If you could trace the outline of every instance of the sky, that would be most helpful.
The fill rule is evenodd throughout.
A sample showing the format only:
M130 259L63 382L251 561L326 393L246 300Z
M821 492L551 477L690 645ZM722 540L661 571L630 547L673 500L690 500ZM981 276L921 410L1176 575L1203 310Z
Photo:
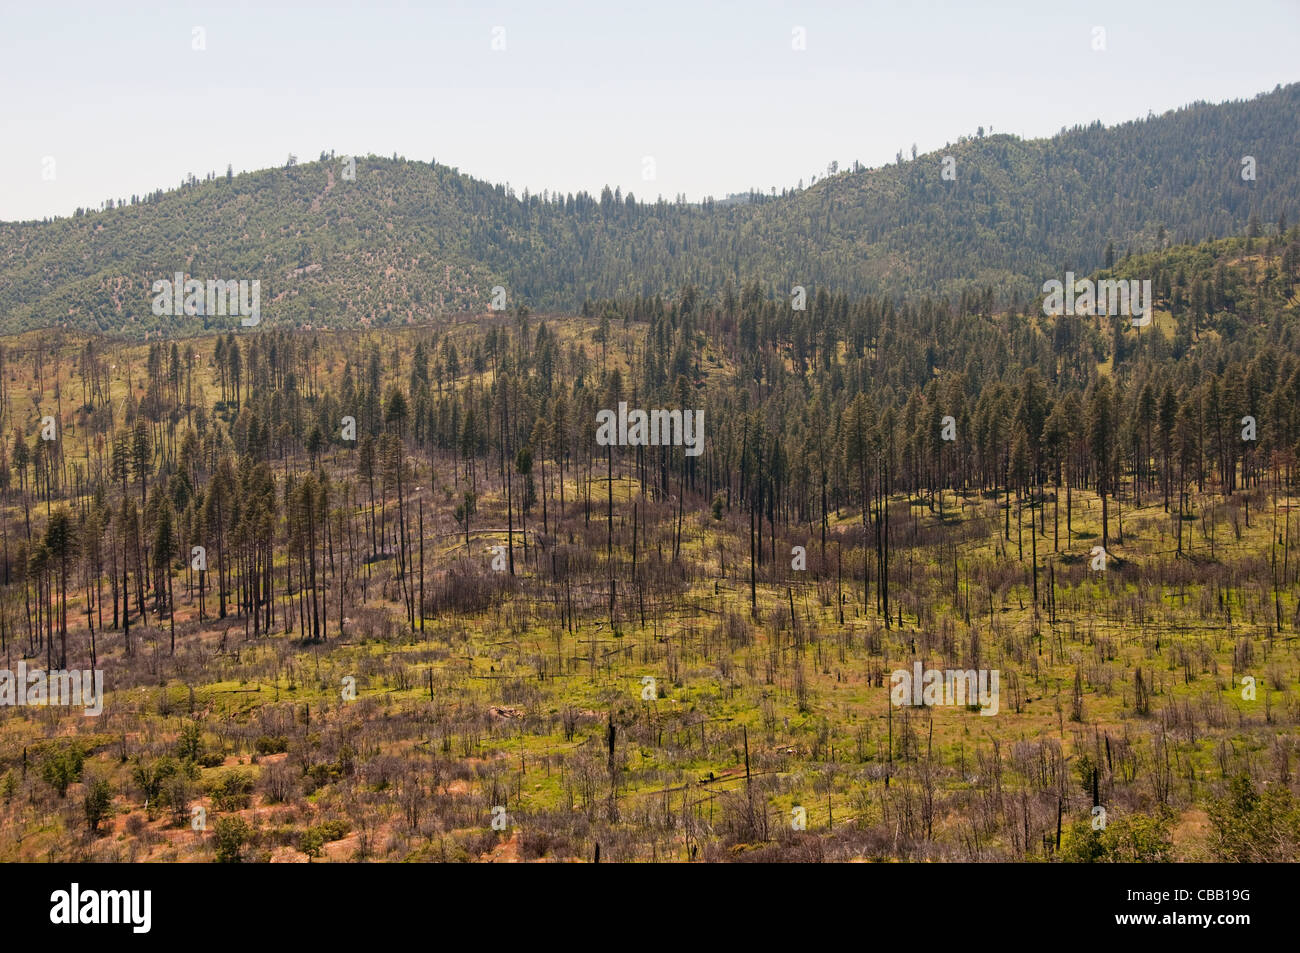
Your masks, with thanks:
M828 164L882 166L913 145L928 153L978 129L1036 138L1097 119L1110 125L1198 101L1244 99L1299 79L1300 0L1111 2L883 0L852 2L635 2L403 3L379 0L357 4L272 2L177 4L0 2L0 221L30 220L177 185L187 176L281 166L291 152L306 162L324 151L431 159L519 191L598 191L615 185L646 200L785 188L824 174Z

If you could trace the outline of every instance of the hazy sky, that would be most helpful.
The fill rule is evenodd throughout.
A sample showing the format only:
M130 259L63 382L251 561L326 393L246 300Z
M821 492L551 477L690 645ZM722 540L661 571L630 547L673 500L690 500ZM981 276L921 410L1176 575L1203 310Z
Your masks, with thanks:
M646 200L685 192L690 199L806 181L833 160L881 165L915 143L923 153L983 127L1030 137L1098 119L1111 124L1199 100L1246 98L1299 78L1300 0L1125 2L955 2L731 3L605 0L591 3L268 3L156 4L1 1L0 16L0 220L38 218L178 184L185 175L280 166L291 151L305 161L325 150L436 159L479 178L532 190L593 191L616 184ZM653 157L653 180L645 180L645 157ZM1104 29L1104 50L1095 50L1096 28ZM796 50L798 27L807 48Z

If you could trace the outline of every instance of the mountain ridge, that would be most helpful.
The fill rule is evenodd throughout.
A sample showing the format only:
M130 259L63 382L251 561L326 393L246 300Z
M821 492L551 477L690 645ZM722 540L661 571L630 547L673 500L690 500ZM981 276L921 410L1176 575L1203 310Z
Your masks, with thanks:
M1300 83L1246 100L1190 106L1115 126L1078 125L1046 140L1005 135L966 137L942 150L882 168L845 171L776 197L753 192L749 201L639 202L617 190L543 198L474 179L451 167L413 160L356 157L354 180L347 181L342 157L200 181L110 209L42 222L0 223L0 331L59 326L135 336L218 326L197 316L157 317L150 312L151 281L182 271L194 278L260 279L267 323L336 327L416 322L443 313L488 310L493 286L506 291L506 305L574 311L588 299L669 294L688 284L710 291L758 282L768 294L786 295L794 285L850 293L957 295L968 288L989 289L1011 303L1032 297L1044 279L1067 270L1092 271L1111 255L1242 232L1252 220L1272 221L1289 214L1300 185ZM1240 176L1244 156L1255 157L1258 173L1254 182ZM952 156L955 179L942 177L946 156Z

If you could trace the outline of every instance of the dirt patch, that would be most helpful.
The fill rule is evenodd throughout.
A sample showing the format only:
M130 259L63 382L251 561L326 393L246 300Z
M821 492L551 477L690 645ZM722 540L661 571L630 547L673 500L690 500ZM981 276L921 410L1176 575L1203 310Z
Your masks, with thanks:
M359 848L360 834L354 832L338 840L326 843L323 847L323 857L331 861L345 861L350 859Z
M479 860L490 863L517 863L521 862L518 832L513 832L509 840L499 844L491 850L482 854Z

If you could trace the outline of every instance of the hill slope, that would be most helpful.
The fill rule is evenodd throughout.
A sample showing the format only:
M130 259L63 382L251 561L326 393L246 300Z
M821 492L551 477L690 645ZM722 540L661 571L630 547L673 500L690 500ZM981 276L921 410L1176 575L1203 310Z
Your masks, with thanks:
M1270 222L1287 213L1300 185L1300 85L1294 84L1244 102L1199 105L1111 128L1082 126L1042 141L1002 135L968 140L910 162L831 176L809 188L741 203L644 204L606 189L602 196L524 197L431 163L369 157L357 160L355 180L344 180L341 157L207 181L52 223L0 224L0 331L56 325L130 334L198 329L203 320L153 316L150 283L181 270L197 278L259 279L266 321L323 326L405 322L440 312L485 309L493 284L507 288L509 305L572 309L588 298L671 292L690 282L707 289L753 281L784 294L794 283L849 292L957 291L973 283L1024 300L1067 266L1081 272L1101 266L1111 241L1119 252L1154 247L1163 235L1176 241L1240 233L1253 215ZM1256 157L1258 178L1242 181L1242 156ZM955 181L940 177L946 155L955 159Z

